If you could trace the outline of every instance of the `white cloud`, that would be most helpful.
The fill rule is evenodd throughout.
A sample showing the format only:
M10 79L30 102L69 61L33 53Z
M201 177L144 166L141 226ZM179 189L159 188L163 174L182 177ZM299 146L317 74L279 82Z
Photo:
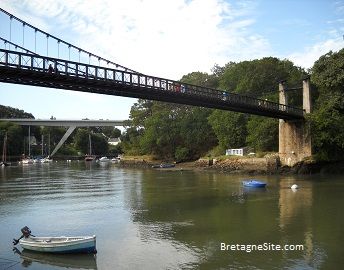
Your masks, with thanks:
M319 57L327 53L331 50L335 52L338 51L343 48L343 40L339 38L335 39L330 39L316 44L312 46L306 48L301 52L294 53L288 56L287 58L294 62L295 65L303 67L307 69L312 67L315 61L319 59Z

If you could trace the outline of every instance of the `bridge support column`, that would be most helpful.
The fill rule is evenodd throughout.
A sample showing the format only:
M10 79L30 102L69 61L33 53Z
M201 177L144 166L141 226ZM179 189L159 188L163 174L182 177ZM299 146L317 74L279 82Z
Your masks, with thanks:
M287 120L279 119L279 154L280 160L282 165L292 166L301 161L305 158L312 155L311 146L310 123L305 120ZM305 113L311 113L311 107L310 86L309 77L303 81L303 108L305 111ZM286 92L286 88L284 82L279 83L279 102L282 104L288 105L288 101Z
M53 151L50 156L51 157L58 151L63 144L68 138L74 130L75 130L76 126L70 126L64 135L61 139L59 143L58 143Z

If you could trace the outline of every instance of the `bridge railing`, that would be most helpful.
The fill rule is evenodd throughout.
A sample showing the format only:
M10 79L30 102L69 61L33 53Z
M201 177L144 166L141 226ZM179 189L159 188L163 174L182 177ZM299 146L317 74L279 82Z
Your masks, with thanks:
M39 56L21 52L4 50L0 50L0 65L9 67L35 71L45 73L50 73L57 76L62 75L81 79L105 81L112 83L126 85L143 89L152 89L160 91L167 91L175 95L199 97L213 100L224 104L230 104L234 106L250 107L265 111L278 112L282 112L300 117L302 117L304 113L302 109L265 100L214 89L205 87L188 84L177 81L126 71L113 69L99 66L59 59Z

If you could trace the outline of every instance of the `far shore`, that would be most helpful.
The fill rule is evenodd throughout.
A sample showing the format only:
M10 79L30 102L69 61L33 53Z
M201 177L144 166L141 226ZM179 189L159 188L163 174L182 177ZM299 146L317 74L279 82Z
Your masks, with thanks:
M151 168L155 170L173 171L180 170L214 171L218 172L238 174L239 173L255 175L253 174L340 174L344 173L344 161L338 161L318 162L310 159L297 163L294 167L281 166L277 155L269 155L261 158L251 157L233 157L226 159L215 159L202 158L195 161L175 163L176 162L166 162L159 160L153 160L146 156L123 157L120 163L121 167ZM176 165L171 168L152 168L156 165L167 163Z
M226 157L201 158L197 160L177 163L172 160L161 160L155 159L150 156L130 156L124 155L118 164L121 167L142 168L166 171L183 171L187 170L200 171L210 171L234 174L248 174L252 175L265 174L277 174L284 175L288 174L292 175L297 174L344 174L344 160L340 161L316 161L312 159L308 159L298 163L292 167L285 166L281 166L277 152L272 154L268 154L263 157L238 157L234 156ZM53 161L84 161L84 156L54 156ZM159 164L173 164L173 167L165 168L158 168ZM19 157L12 157L12 159L8 159L13 165L19 161Z

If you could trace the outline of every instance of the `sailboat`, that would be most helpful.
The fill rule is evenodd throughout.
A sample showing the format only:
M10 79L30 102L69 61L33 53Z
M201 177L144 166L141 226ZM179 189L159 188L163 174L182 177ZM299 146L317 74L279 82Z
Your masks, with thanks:
M40 160L41 163L51 163L53 161L50 157L50 145L49 147L49 154L48 156L41 159ZM41 152L42 156L44 156L44 137L42 133L41 142L42 147ZM50 133L49 135L49 146L50 144Z
M91 162L89 161L95 161L96 157L97 156L92 155L92 145L91 140L91 136L89 133L89 154L86 154L85 159L85 161Z
M20 163L23 164L33 164L34 162L34 161L31 157L31 150L30 145L31 147L31 142L30 138L31 138L30 126L29 125L28 134L28 144L29 154L27 158L24 157L21 161Z
M3 166L8 166L11 164L6 160L7 158L7 133L6 133L4 138L3 145L2 160L0 163L0 166L5 167Z

